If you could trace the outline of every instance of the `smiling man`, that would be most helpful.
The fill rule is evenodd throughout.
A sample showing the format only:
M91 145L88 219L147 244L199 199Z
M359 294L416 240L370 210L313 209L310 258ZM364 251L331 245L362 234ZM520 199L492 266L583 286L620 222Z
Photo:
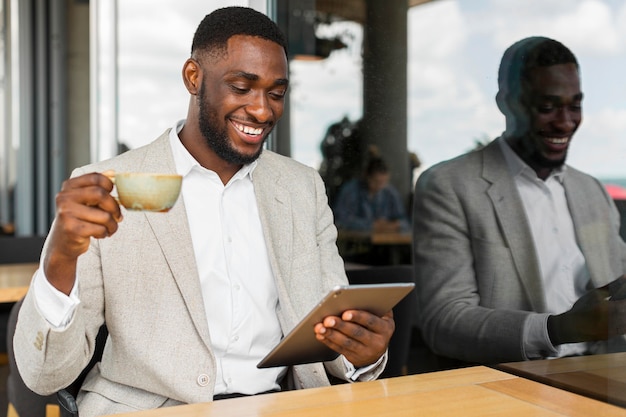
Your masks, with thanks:
M150 144L107 161L76 169L57 196L57 214L43 251L41 266L23 303L14 339L16 360L23 379L32 390L46 395L71 384L94 353L94 340L101 325L106 323L109 333L101 362L89 373L77 398L81 417L87 417L276 391L330 385L329 376L349 381L374 380L386 366L386 351L394 326L391 311L382 317L351 309L338 317L327 317L314 328L317 338L342 355L330 362L260 369L256 365L331 288L348 282L335 242L337 234L321 178L314 169L262 148L282 114L288 85L287 43L275 24L264 15L249 8L227 7L205 16L194 36L190 58L184 64L181 77L190 95L187 117ZM101 172L110 170L176 173L183 175L182 195L168 213L124 212L110 193L114 184Z
M626 331L626 301L621 300L625 285L626 246L619 235L619 216L614 204L599 181L565 164L567 152L582 118L580 76L577 60L570 50L557 41L540 36L520 40L505 51L500 66L496 101L506 120L506 129L502 136L481 149L435 166L421 175L416 186L413 215L414 229L414 260L417 284L419 324L425 341L436 354L466 362L492 363L620 350L624 349L623 336Z

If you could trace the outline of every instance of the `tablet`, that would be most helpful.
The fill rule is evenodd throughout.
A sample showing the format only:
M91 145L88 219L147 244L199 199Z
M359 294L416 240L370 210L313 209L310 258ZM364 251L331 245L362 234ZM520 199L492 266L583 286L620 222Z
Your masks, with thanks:
M328 361L336 358L340 355L315 338L314 326L328 316L340 316L345 310L364 310L380 316L389 311L415 287L414 283L397 283L350 285L338 286L332 289L299 323L296 327L283 338L275 348L270 351L262 361L258 363L257 368L263 368Z

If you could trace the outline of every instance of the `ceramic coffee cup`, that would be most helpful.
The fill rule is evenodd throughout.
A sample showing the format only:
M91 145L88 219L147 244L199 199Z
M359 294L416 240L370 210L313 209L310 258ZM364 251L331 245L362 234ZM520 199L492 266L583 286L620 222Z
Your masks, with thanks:
M113 177L119 203L129 210L138 210L158 212L167 212L176 202L180 193L182 181L182 176L175 174L145 173L133 172L116 172Z

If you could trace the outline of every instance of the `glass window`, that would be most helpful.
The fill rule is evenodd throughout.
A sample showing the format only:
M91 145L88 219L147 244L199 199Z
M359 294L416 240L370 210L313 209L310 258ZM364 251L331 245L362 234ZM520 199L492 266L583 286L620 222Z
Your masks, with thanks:
M504 118L496 106L497 74L500 59L506 48L516 41L528 36L547 36L560 41L570 48L577 57L580 65L583 95L583 121L575 136L568 157L568 163L599 178L626 184L626 103L623 99L626 89L622 80L625 68L626 26L626 3L618 0L573 1L545 0L506 2L491 0L439 0L409 9L409 148L417 151L425 167L455 156L472 148L479 142L493 139L504 130Z
M573 50L581 62L585 121L577 133L569 157L569 163L604 180L626 183L623 163L626 104L621 99L625 91L619 82L624 66L622 62L626 8L621 0L578 0L565 3L561 0L520 1L506 4L493 0L397 0L382 2L375 0L334 1L330 0L221 1L167 0L154 9L148 0L126 0L118 3L117 111L119 125L117 137L123 147L134 148L150 141L185 115L188 98L181 81L179 68L188 56L189 43L200 16L226 4L248 4L273 16L289 37L291 85L287 108L271 147L319 170L326 182L330 201L334 209L341 187L350 180L362 178L370 155L381 155L387 167L389 184L397 190L398 198L408 218L414 181L422 170L442 160L449 159L497 137L504 128L504 118L495 105L498 63L505 48L515 41L529 35L546 35L562 41ZM384 256L384 262L409 261L405 234L400 255ZM370 258L370 246L359 243L354 249Z
M6 10L4 2L0 0L0 127L1 125L0 134L0 235L11 235L14 231L14 226L11 201L13 200L11 196L15 183L15 171L10 162L15 160L12 144L10 140L10 128L9 119L10 115L8 111L7 101L10 97L9 90L9 83L7 67L9 63L7 55L8 51L6 45L8 38L7 33Z
M117 94L118 140L121 148L134 148L149 143L181 119L186 117L189 96L183 85L181 72L183 64L190 55L191 42L196 28L205 15L218 8L233 4L247 5L261 11L266 11L265 1L189 0L161 0L156 8L152 0L126 0L118 2L117 46L118 50L117 73L118 90Z

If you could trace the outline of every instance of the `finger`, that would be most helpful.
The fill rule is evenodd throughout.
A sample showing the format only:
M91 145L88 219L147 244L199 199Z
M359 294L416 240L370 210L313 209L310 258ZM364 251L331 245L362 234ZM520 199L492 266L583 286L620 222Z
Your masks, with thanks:
M341 354L351 363L356 367L362 367L373 363L379 359L384 353L388 346L389 338L379 335L373 333L359 325L353 323L345 322L335 317L327 317L322 323L318 323L315 328L317 339L333 350ZM356 338L350 335L358 335Z
M342 314L350 320L345 320L332 316L326 317L321 324L323 325L325 331L322 335L344 349L350 351L356 351L364 347L370 346L382 346L387 344L391 337L395 326L393 321L388 314L384 319L366 312L358 311L349 311ZM358 316L360 320L350 321L357 317Z
M61 190L57 196L56 202L58 211L63 210L67 206L75 203L87 206L98 207L112 215L118 222L122 220L121 211L119 205L115 199L110 193L113 186L112 182L104 175L94 173L79 177L74 178L65 182Z
M64 204L59 210L58 208L57 215L58 223L63 230L64 234L70 236L102 238L110 236L116 232L118 228L118 223L113 214L100 208L77 203Z
M316 338L330 348L335 351L346 356L354 355L358 350L363 348L365 345L359 341L346 335L343 331L347 329L343 326L338 324L342 321L337 317L326 317L322 323L318 323L315 327ZM355 326L357 325L351 324L349 325L357 327Z
M389 331L390 321L393 322L393 311L390 310L381 317L362 310L347 310L342 315L342 321L355 323L375 333L380 334L386 333Z
M113 189L113 183L108 176L113 171L105 171L105 175L95 172L86 174L68 179L62 185L61 192L66 191L73 189L94 186L98 186L103 188L109 192Z

